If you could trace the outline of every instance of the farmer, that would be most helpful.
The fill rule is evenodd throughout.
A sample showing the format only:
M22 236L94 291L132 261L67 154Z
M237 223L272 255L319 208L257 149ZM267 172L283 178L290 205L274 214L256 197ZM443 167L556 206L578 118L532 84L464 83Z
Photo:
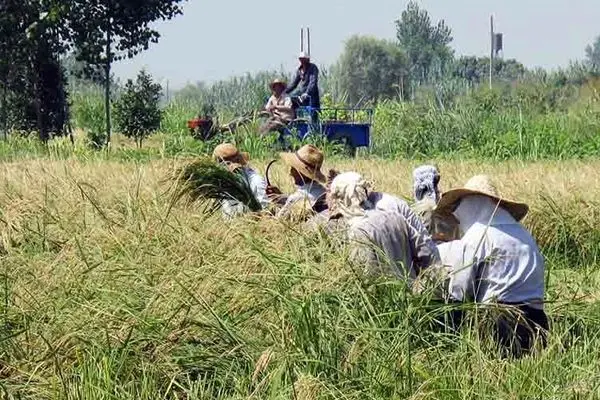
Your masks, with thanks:
M413 192L415 203L413 208L415 212L421 219L434 240L438 243L458 239L460 238L458 226L458 220L453 216L451 212L438 210L437 205L440 198L439 184L441 176L437 168L432 165L423 165L413 169Z
M347 238L352 242L350 256L352 264L365 268L366 275L386 275L402 279L407 279L411 283L422 270L428 268L432 263L437 261L437 254L435 246L431 247L431 240L427 235L415 230L407 219L396 209L383 210L377 209L374 203L370 200L371 186L357 172L344 172L333 178L327 198L331 220L338 220L336 230L341 226Z
M314 124L316 121L316 113L320 108L320 100L318 82L319 69L315 64L311 62L310 57L306 52L301 52L298 57L300 64L297 70L295 78L285 91L287 94L291 94L298 89L297 94L300 106L308 106L314 109L314 111L311 116Z
M461 230L464 234L461 239L439 244L439 248L443 264L453 267L449 290L452 298L459 301L512 306L514 310L510 313L503 312L494 318L494 336L505 352L517 356L529 351L537 338L545 347L548 322L544 309L544 260L533 237L520 223L529 210L526 204L504 199L493 185L489 177L482 175L471 178L462 188L447 191L442 196L437 208L451 211L459 221Z
M240 152L232 143L224 143L217 146L213 152L213 157L215 161L225 166L229 171L241 173L243 177L247 180L256 198L263 208L266 208L269 202L266 192L266 182L256 171L248 165L249 157L248 153ZM222 207L222 212L225 219L230 219L247 212L247 206L232 199L230 200L223 200Z
M288 217L293 209L298 207L317 212L319 212L326 208L325 199L325 186L326 178L321 171L324 158L323 153L313 145L304 145L295 152L285 153L281 153L280 157L285 164L289 167L289 173L297 189L293 194L287 196L282 194L279 188L272 186L268 186L266 191L268 196L273 202L283 207L277 212L277 217Z
M265 107L265 109L270 115L266 122L260 127L260 133L264 135L269 132L276 131L282 131L296 116L294 108L290 97L285 92L286 86L286 82L276 79L270 84L270 86L272 93Z
M388 193L371 190L369 190L368 199L375 209L387 212L394 212L400 215L409 226L409 232L413 235L426 238L426 243L435 258L439 260L439 255L435 244L422 221L419 217L411 208L407 202L394 195ZM327 223L329 217L330 211L325 210L309 220L308 228L312 229ZM330 169L327 186L329 187L331 183L339 172Z

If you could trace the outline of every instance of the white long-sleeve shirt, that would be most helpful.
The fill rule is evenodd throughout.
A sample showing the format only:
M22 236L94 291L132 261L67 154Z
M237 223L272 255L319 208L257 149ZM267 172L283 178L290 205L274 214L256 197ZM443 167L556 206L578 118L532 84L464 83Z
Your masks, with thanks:
M293 206L298 202L306 202L306 206L309 208L313 206L318 199L325 194L326 190L321 184L314 182L306 185L298 186L295 192L288 196L284 205L277 213L277 217L284 217L288 216Z
M242 171L243 176L248 182L254 195L263 208L267 207L269 203L269 200L266 194L266 189L267 185L265 179L253 169L249 167L244 167ZM248 211L247 206L233 199L231 200L223 200L222 205L222 214L225 219L230 219L240 215Z
M528 231L505 210L499 207L489 198L482 196L469 196L464 198L455 213L460 222L461 229L465 232L461 239L438 245L442 263L452 267L449 292L452 298L459 301L522 303L526 303L535 308L543 309L544 291L544 260L534 239Z

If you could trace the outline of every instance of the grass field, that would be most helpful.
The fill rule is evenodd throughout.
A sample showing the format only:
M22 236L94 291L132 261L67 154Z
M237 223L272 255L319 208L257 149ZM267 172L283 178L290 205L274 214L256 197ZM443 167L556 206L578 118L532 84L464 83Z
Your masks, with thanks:
M600 343L600 274L597 269L600 254L599 161L483 164L474 162L441 162L443 189L460 183L477 173L493 174L505 195L529 202L533 210L525 221L537 237L548 260L548 311L553 323L549 349L537 357L516 361L501 361L485 352L486 344L469 325L459 336L436 333L428 328L436 309L428 307L426 296L411 296L401 282L368 284L350 272L344 262L345 249L332 250L327 242L277 221L241 219L225 225L217 216L206 218L195 208L171 203L167 186L161 182L177 161L159 160L140 164L94 160L45 160L4 161L0 166L0 389L5 399L195 399L218 398L376 399L385 398L441 399L583 399L600 397L600 364L597 360ZM400 161L373 162L358 160L335 162L340 170L357 169L374 180L378 189L410 196L412 163ZM285 186L285 169L275 166L272 180Z

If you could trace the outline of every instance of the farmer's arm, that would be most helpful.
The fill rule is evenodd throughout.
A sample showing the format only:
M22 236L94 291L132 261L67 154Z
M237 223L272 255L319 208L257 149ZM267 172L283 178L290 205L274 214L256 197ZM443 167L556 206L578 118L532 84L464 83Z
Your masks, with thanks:
M268 100L265 106L265 110L269 112L271 112L273 110L274 106L274 99L272 95Z
M294 79L287 88L286 87L285 93L288 94L292 93L297 87L301 80L300 73L300 71L298 70Z
M257 174L254 174L251 179L251 185L255 196L258 201L261 205L263 209L267 207L269 203L269 199L266 192L267 184L263 177Z
M290 97L286 97L284 103L284 105L278 106L280 105L275 106L275 109L279 110L277 111L288 112L292 112L293 110L293 105Z
M449 242L443 243L438 246L442 264L450 267L450 283L449 291L452 299L458 301L472 301L475 297L475 291L478 267L478 261L476 255L476 250L461 240L455 240Z
M312 64L310 68L309 68L307 72L309 75L308 85L307 85L305 94L309 95L318 91L318 77L319 71L316 65Z

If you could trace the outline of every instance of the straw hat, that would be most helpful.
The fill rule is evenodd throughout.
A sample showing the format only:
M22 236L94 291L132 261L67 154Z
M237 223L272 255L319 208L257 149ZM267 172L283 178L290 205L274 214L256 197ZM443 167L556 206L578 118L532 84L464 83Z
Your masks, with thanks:
M464 197L470 195L482 195L498 202L500 206L506 210L518 221L522 220L528 212L529 208L527 204L505 199L500 194L488 176L484 175L473 176L462 188L454 189L444 193L439 202L437 208L440 210L452 210L455 205Z
M283 80L279 79L276 79L272 81L269 86L271 89L272 90L276 85L280 85L284 87L284 88L287 87L287 83Z
M244 166L248 164L249 158L249 154L245 152L240 152L233 144L229 143L224 143L219 145L214 149L213 154L213 158L218 162L222 162L226 164L227 168L231 171L235 171L235 170Z
M325 184L326 182L326 177L320 170L323 164L324 156L322 152L311 144L302 146L299 150L294 153L281 153L280 155L283 162L297 170L301 174L315 181Z
M307 52L303 51L301 51L298 56L298 59L305 59L310 60L310 56Z

